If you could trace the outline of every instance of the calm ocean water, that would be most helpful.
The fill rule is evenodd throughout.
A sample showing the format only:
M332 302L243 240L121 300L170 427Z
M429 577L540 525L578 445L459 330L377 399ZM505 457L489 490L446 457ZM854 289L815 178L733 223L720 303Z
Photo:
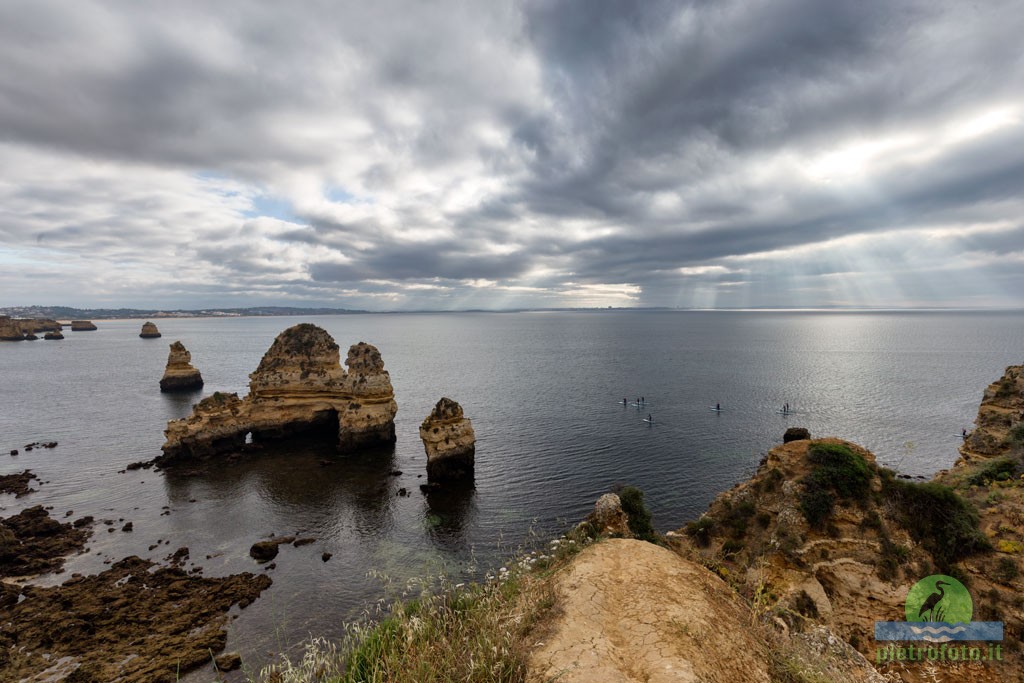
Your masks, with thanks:
M70 560L66 572L100 572L106 561L132 554L159 560L183 545L208 576L262 569L247 555L250 544L270 534L303 534L318 541L303 547L282 546L270 590L232 622L228 648L241 651L250 667L314 634L337 635L343 623L392 591L372 570L396 581L443 570L469 578L498 565L535 530L552 533L583 518L599 495L622 482L642 487L659 531L674 529L700 514L715 495L747 477L788 426L805 426L816 436L834 435L865 445L885 464L925 477L954 463L961 427L970 427L983 389L1009 365L1024 361L1024 313L942 313L640 312L571 312L353 315L312 318L159 319L162 340L139 339L140 321L99 321L97 332L65 332L66 340L0 344L0 475L32 468L46 483L25 499L0 496L4 516L34 504L52 505L58 518L66 511L134 524L134 533L110 532L100 523L85 555ZM392 450L341 457L317 445L294 444L191 478L149 471L117 473L129 463L158 456L166 420L187 415L193 402L214 391L246 392L250 373L280 331L299 322L313 322L328 330L343 349L361 340L380 348L399 402L397 446ZM443 495L421 495L426 463L417 427L441 395L460 401L478 433L475 488ZM162 396L157 385L172 341L182 340L207 382L203 392L183 397ZM60 442L57 448L7 457L10 450L38 440ZM642 412L619 402L643 395L648 405ZM775 412L787 401L798 412L787 416Z

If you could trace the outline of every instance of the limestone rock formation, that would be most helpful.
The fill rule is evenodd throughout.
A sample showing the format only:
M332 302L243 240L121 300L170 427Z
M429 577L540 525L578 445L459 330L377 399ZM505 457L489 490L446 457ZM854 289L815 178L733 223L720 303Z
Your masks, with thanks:
M162 392L177 391L187 391L201 388L204 383L200 371L191 365L191 354L179 340L171 344L167 365L164 374L160 382L160 387Z
M24 340L25 336L19 324L8 316L0 316L0 341L20 341Z
M470 420L464 416L462 407L454 400L444 397L437 402L434 408L421 425L419 431L427 456L427 467L428 479L432 480L455 479L473 476L475 453L475 434Z
M50 319L20 319L16 321L25 334L43 332L60 331L62 328L61 324L54 320Z
M960 466L1007 454L1011 446L1010 431L1024 422L1024 365L1007 366L1003 376L985 389L975 423L976 427L967 437L960 448L961 457Z
M312 324L300 324L286 330L277 337L250 378L250 393L242 400L235 394L215 394L197 404L189 418L169 422L159 464L164 467L180 460L214 455L231 450L242 450L248 434L257 442L318 430L330 430L340 449L345 450L395 441L394 417L397 411L390 377L376 348L361 341L349 348L345 370L340 363L339 347L326 331Z
M56 330L45 333L44 340L63 340L64 336L60 330Z
M71 322L71 331L93 331L97 330L96 325L90 321L84 320L77 320Z
M585 523L590 523L597 533L601 535L616 536L631 538L632 534L628 525L628 516L622 507L621 501L618 495L614 493L608 493L601 496L596 502L593 512L586 518Z
M139 337L143 338L159 338L162 336L155 324L151 322L146 322L142 327Z

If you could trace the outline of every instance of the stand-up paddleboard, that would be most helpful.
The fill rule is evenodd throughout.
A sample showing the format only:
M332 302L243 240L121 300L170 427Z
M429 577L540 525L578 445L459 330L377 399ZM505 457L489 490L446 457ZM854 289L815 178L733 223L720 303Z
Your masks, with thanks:
M646 423L653 424L654 422L654 420L645 418L644 417L642 421Z
M710 410L714 412L723 412L725 409L722 408L710 407Z

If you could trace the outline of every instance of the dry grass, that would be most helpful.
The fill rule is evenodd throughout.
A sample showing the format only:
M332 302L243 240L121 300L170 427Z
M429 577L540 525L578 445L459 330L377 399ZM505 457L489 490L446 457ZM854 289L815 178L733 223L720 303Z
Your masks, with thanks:
M564 565L581 548L593 542L583 531L574 531L550 544L547 549L526 554L480 583L454 584L442 579L440 589L418 598L393 602L387 615L379 619L350 625L346 639L336 643L317 637L309 642L302 658L294 662L287 658L263 669L254 680L260 683L307 683L488 682L509 683L525 681L527 654L555 601L548 577Z

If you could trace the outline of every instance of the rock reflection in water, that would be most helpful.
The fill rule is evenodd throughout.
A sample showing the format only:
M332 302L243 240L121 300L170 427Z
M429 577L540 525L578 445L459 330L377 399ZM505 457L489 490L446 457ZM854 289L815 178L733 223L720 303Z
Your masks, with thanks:
M235 507L248 518L240 521L239 528L251 528L254 510L239 506L240 502L255 503L256 513L274 527L289 523L293 528L267 529L282 533L291 533L302 530L316 530L319 534L333 535L339 526L349 527L360 536L374 536L391 526L391 504L398 487L389 473L394 469L394 446L389 446L347 454L338 454L335 444L310 438L274 442L243 453L222 456L188 467L167 470L164 474L169 500L172 506L195 502L208 503L209 523L221 527L229 523Z
M465 551L469 549L467 529L472 527L477 512L475 483L471 480L446 483L443 487L429 490L425 493L426 508L425 513L425 522L431 541L442 550Z

